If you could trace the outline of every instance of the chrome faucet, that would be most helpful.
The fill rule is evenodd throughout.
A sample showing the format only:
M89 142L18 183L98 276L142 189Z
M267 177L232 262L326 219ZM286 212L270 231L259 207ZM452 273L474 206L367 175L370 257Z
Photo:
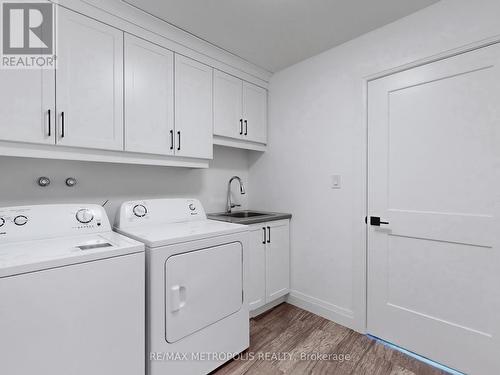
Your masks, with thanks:
M234 177L231 177L228 183L227 198L226 207L226 211L227 213L231 213L232 208L238 207L242 206L238 204L233 204L231 201L231 184L233 180L237 180L239 182L240 188L240 194L244 195L245 191L243 183L240 177L236 176L232 176Z

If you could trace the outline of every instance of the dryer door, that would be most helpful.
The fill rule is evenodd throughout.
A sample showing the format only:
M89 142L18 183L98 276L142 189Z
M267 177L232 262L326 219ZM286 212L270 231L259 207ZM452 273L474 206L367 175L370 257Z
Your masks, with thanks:
M173 343L202 329L238 311L243 303L243 286L242 245L238 241L205 249L172 256L166 262L165 268L166 294L166 339L169 343Z

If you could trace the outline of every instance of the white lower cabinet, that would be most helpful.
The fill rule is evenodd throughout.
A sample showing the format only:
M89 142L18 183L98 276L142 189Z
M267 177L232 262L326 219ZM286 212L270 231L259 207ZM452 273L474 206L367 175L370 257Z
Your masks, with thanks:
M289 234L289 221L288 219L250 225L249 258L249 268L250 278L247 292L250 310L254 310L283 296L290 292L290 257Z

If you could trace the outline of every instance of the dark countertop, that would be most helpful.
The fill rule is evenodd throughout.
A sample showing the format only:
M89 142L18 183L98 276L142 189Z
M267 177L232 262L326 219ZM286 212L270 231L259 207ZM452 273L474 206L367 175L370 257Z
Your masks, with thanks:
M291 219L292 214L286 213L281 213L261 211L249 210L243 210L241 211L233 211L233 213L241 212L242 213L257 213L262 214L257 216L241 217L237 217L223 216L226 214L224 212L207 214L208 219L246 225L259 223L280 220L287 219Z

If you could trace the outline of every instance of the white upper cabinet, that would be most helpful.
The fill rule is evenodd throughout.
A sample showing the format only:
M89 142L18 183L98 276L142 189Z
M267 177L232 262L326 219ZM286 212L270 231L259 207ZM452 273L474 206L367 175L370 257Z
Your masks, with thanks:
M123 32L102 23L60 7L58 13L58 42L57 46L58 66L56 80L57 98L57 115L58 125L57 144L68 146L114 150L123 150Z
M245 71L246 67L227 60L215 49L207 55L176 41L162 38L147 21L140 25L127 22L120 15L77 2L70 2L63 7L55 4L55 54L57 58L57 69L0 69L0 155L55 159L98 161L139 164L196 167L208 168L208 159L213 159L213 144L264 151L266 147L267 90L256 85L266 85L267 74L255 74L255 70ZM211 65L227 71L231 74L216 70ZM178 52L184 53L200 61L195 60ZM182 51L175 50L182 45ZM70 10L75 5L77 11Z
M260 87L247 82L243 82L243 108L244 130L244 135L246 140L262 143L267 143L267 91Z
M212 68L189 58L175 54L175 154L180 156L210 159L213 157L213 145L212 141L213 133L213 79Z
M225 136L225 137L238 138L243 135L243 123L242 110L243 100L242 96L243 92L243 84L242 80L220 71L214 69L214 135Z
M174 57L173 52L133 36L126 34L125 39L125 151L170 155L174 155Z
M233 139L266 144L267 140L267 90L255 85L215 69L214 74L214 135Z
M53 70L20 70L12 69L8 70L2 69L0 73L0 140L51 144L55 144L55 86Z

